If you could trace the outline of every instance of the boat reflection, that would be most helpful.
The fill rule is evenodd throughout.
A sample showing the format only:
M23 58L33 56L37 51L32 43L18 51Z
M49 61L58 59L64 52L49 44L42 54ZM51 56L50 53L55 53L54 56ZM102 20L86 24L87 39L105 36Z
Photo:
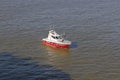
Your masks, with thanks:
M70 50L68 49L59 48L48 46L43 44L43 48L47 50L49 54L50 53L57 53L62 54L66 54L70 53Z
M69 54L70 52L70 50L68 49L57 48L44 45L43 46L45 50L46 50L48 54L47 53L46 57L48 61L48 64L52 65L60 69L65 70L67 67L68 69L68 66L71 62L71 58Z

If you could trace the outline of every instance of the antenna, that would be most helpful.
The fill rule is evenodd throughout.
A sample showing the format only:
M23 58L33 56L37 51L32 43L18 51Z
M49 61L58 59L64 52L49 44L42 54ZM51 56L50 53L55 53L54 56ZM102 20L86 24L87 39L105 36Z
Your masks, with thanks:
M50 30L55 30L55 28L53 24L51 27L50 25Z

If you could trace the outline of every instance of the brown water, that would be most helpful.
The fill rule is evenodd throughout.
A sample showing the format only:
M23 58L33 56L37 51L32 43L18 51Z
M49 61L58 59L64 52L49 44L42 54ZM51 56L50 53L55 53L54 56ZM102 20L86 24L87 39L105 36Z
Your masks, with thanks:
M68 80L72 79L77 80L120 80L120 0L0 0L0 74L0 80ZM64 32L68 35L65 37L73 42L70 49L57 49L42 45L40 40L48 35L49 26L55 24L55 28L58 33L62 33ZM40 71L43 70L44 72Z

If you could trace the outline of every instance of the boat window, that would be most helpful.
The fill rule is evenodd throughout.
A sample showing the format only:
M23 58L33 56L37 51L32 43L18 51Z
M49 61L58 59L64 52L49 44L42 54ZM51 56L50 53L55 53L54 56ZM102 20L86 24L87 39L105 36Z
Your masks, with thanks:
M62 37L60 36L52 36L52 38L57 39L62 39Z
M56 37L56 39L59 39L59 37Z
M53 36L51 37L55 39L55 37Z

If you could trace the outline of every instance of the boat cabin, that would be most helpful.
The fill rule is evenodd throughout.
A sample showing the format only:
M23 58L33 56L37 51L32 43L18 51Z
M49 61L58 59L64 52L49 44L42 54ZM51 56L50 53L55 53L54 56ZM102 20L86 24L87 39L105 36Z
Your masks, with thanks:
M48 38L49 40L62 42L64 41L63 37L55 32L56 31L52 30L50 32L49 30Z

